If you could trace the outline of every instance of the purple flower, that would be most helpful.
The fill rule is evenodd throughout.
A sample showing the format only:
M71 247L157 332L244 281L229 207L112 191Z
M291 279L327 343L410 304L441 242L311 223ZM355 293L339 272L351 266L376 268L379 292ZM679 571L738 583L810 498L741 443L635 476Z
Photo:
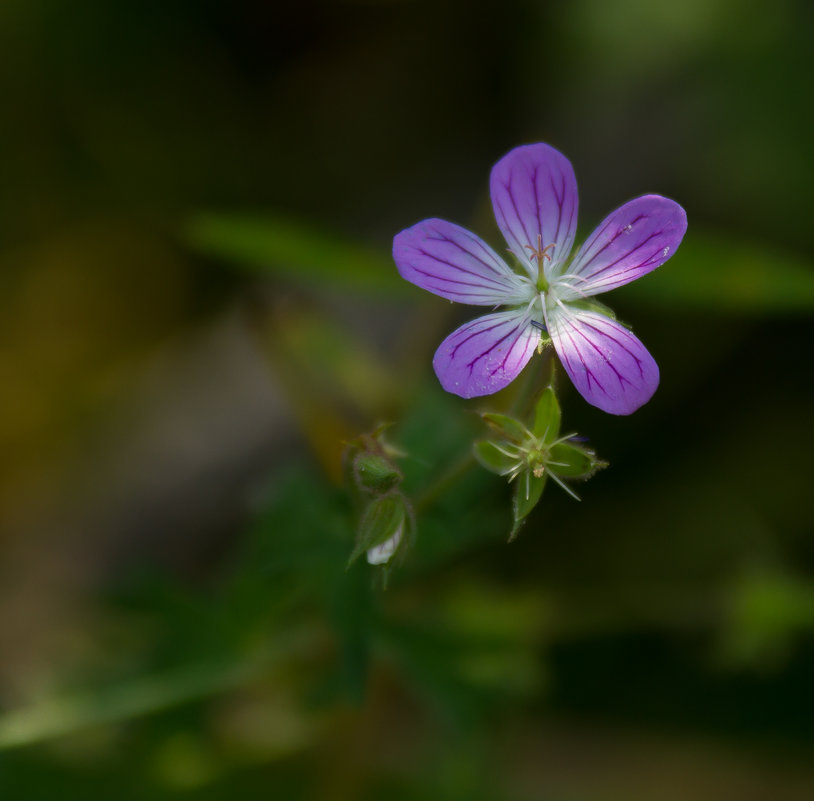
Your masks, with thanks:
M433 366L445 390L466 398L494 393L508 385L530 360L541 341L544 325L563 367L582 396L592 404L611 414L630 414L651 399L660 378L655 360L630 330L613 319L593 297L630 282L660 266L675 252L687 228L686 213L676 202L657 195L645 195L625 203L606 218L569 260L576 232L578 197L574 171L569 161L553 147L541 143L515 148L491 169L490 190L496 221L520 270L515 271L483 240L457 225L440 219L426 219L396 235L392 252L402 278L451 301L502 308L463 325L444 340L434 355Z

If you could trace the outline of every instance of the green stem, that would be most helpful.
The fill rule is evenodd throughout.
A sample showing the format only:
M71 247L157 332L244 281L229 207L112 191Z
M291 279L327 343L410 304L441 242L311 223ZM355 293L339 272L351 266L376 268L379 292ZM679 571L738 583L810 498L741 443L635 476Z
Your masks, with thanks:
M526 419L539 395L549 385L551 378L551 369L552 363L550 347L543 351L539 360L533 359L526 368L521 385L510 407L508 415L522 419Z
M443 492L463 477L476 463L471 451L469 451L452 464L436 481L424 490L415 500L414 504L416 513L420 512L432 505Z

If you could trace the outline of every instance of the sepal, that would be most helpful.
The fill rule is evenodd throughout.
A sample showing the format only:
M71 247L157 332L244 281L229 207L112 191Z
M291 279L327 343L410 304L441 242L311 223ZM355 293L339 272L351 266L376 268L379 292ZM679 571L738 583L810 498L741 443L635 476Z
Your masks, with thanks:
M517 461L516 457L512 457L495 442L487 440L482 440L474 443L473 448L473 453L479 464L489 471L499 475L506 475L511 472Z
M527 439L531 433L524 424L514 418L504 414L498 413L485 412L480 415L488 425L496 432L514 443L520 443Z
M483 412L482 417L498 436L493 440L482 440L474 443L473 456L485 469L507 478L513 485L513 524L509 538L510 542L515 538L527 517L539 501L548 477L576 500L580 498L565 481L586 478L607 465L598 459L593 451L579 442L575 434L560 435L561 423L561 410L552 385L543 391L534 408L532 428L528 428L523 422L505 414Z
M527 517L540 500L545 486L547 477L543 471L539 476L531 471L527 471L515 483L512 502L513 514L513 525L509 535L510 542L517 536Z
M559 435L561 420L561 410L552 386L548 386L543 392L535 407L535 419L533 429L533 434L547 444L555 441Z
M562 478L573 479L588 479L599 470L607 466L607 462L597 459L593 450L565 441L554 444L551 448L547 465L549 471Z

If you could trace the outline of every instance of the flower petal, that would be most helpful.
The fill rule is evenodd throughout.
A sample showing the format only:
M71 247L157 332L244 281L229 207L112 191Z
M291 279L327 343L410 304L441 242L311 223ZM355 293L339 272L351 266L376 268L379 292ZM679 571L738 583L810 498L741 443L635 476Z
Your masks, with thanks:
M658 195L646 195L628 202L610 214L598 227L578 251L571 265L558 282L557 295L564 300L595 295L628 283L655 269L672 256L686 232L687 220L685 210L672 200Z
M404 527L403 521L402 523L391 537L383 542L369 549L366 554L366 558L369 564L374 565L386 564L395 553L401 543Z
M512 310L485 315L458 328L440 344L433 359L434 369L444 389L461 397L468 398L495 393L506 386L516 377L531 358L540 339L540 331L531 325L530 318L524 311Z
M578 200L576 181L572 166L566 157L549 145L541 143L516 148L503 157L492 169L490 180L491 197L497 222L511 250L535 281L538 273L537 260L543 259L546 277L558 274L558 269L566 260L573 245L577 222ZM533 257L534 251L550 247L545 256Z
M641 342L628 329L604 315L594 311L586 311L563 304L549 309L546 314L548 331L561 363L579 392L589 403L611 414L624 415L632 413L651 398L659 383L659 372L657 364Z
M400 232L393 240L393 257L402 277L420 287L450 300L473 305L513 305L527 302L529 293L528 283L518 275L480 238L458 225L439 219L428 219Z

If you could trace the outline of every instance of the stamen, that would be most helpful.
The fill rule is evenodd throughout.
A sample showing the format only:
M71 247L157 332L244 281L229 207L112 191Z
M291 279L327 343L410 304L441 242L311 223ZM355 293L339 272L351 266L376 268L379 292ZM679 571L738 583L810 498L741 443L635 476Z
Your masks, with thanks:
M581 276L570 274L566 274L556 279L556 286L558 287L562 286L572 291L582 298L587 299L588 295L570 282L573 281L580 281L584 283L588 280Z

